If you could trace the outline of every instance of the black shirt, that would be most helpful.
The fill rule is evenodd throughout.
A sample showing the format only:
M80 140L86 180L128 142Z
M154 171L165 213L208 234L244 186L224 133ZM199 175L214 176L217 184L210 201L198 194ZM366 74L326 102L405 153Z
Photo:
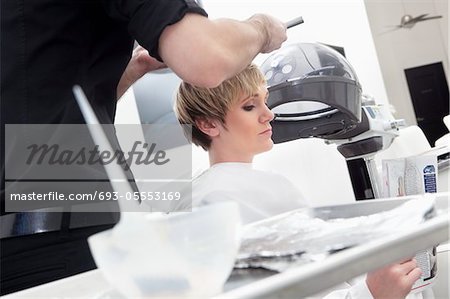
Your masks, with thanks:
M207 14L192 0L0 0L1 18L1 101L0 105L1 117L1 141L2 197L1 214L4 214L4 161L5 157L4 148L5 124L40 124L44 123L53 124L65 123L70 124L85 123L72 94L72 85L80 84L92 104L101 123L113 123L116 105L116 86L130 58L134 40L150 51L151 55L158 58L158 42L160 35L165 27L178 21L188 12Z

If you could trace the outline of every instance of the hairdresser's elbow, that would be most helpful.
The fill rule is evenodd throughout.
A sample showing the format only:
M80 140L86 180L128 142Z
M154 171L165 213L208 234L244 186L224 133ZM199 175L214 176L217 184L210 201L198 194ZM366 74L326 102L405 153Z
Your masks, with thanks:
M225 76L219 73L209 71L207 72L203 72L203 75L198 76L191 78L187 80L186 81L195 86L203 88L214 88L219 86L223 81L227 79Z
M203 62L197 65L197 69L192 75L189 79L190 83L196 86L206 88L214 88L220 85L224 81L232 77L239 71L233 63L223 58L221 59L216 57L216 58L209 62Z

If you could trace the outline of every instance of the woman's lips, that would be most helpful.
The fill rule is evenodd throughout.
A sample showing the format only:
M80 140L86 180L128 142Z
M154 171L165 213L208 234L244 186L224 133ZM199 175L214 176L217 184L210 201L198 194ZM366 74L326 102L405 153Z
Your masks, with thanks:
M270 128L260 133L260 135L272 135L272 129Z

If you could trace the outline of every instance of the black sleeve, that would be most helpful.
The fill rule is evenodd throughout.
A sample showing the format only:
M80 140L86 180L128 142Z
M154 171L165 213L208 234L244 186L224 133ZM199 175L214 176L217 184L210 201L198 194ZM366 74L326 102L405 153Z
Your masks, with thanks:
M158 51L159 47L159 38L164 28L181 20L186 13L197 13L207 17L207 13L193 0L105 0L105 5L109 15L116 19L128 22L128 30L132 37L141 45L149 51L150 55L162 61Z

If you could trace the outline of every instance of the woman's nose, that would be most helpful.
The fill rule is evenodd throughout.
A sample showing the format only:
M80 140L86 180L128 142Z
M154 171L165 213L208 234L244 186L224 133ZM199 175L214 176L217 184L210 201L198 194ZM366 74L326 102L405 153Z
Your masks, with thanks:
M272 121L274 118L274 114L265 104L264 106L264 111L261 119L263 123Z

